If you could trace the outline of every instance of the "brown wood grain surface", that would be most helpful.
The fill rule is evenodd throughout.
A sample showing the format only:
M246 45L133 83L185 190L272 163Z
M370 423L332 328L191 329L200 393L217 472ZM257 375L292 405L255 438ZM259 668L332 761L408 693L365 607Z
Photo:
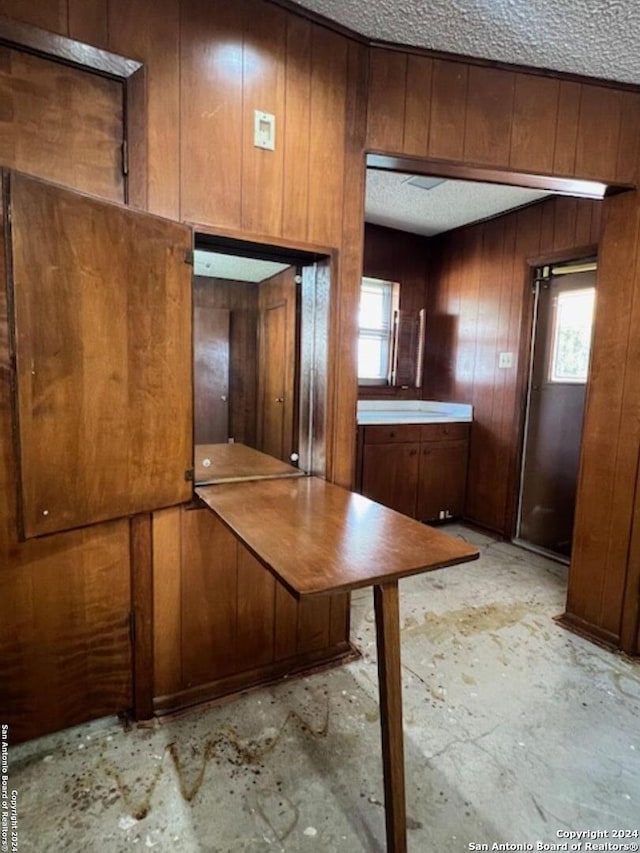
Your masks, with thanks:
M124 92L122 83L0 45L0 102L3 106L0 116L0 163L7 167L27 172L69 186L86 188L97 195L116 201L124 201L124 178L122 170L121 149L124 136L123 118Z
M235 672L235 645L237 633L238 585L237 540L221 522L205 510L182 511L182 544L181 593L180 597L182 676L184 688Z
M226 443L230 436L229 426L230 416L230 347L231 313L228 309L204 306L197 301L196 291L194 287L193 334L194 363L193 368L194 394L194 445Z
M258 449L283 461L289 460L292 452L298 448L298 436L294 435L295 415L298 404L297 384L298 370L297 336L296 332L297 316L297 302L296 267L289 267L276 275L260 283L258 287L258 336L257 399L256 414L257 428L256 445Z
M401 644L398 581L394 580L374 587L374 606L375 610L380 712L385 799L385 815L387 846L388 853L407 853L407 827L405 785L402 689Z
M11 729L12 740L24 740L95 718L124 711L132 706L132 666L129 617L131 606L129 523L125 520L26 542L18 541L16 461L12 439L11 365L6 288L0 288L0 596L7 609L0 633L8 689L3 700L3 714ZM85 191L124 201L122 174L114 168L114 158L122 139L122 85L74 69L56 65L54 73L43 80L43 69L49 62L22 54L15 65L3 47L3 159L8 150L31 157L23 161L24 168ZM38 6L6 3L1 11L19 10L21 19L47 26L46 16L57 5ZM46 111L38 110L27 92L32 84L37 103L47 89ZM4 282L4 240L0 242L0 270ZM54 40L52 51L67 50L68 45ZM47 34L38 31L36 43L45 45ZM30 114L38 133L25 120ZM15 72L21 67L24 72L20 79ZM25 38L32 39L33 33L24 31ZM84 49L85 59L92 51Z
M242 209L241 226L248 231L278 234L282 233L284 165L285 146L282 142L286 122L280 123L285 114L285 64L281 59L286 55L287 15L281 8L263 2L258 15L253 5L245 6L243 57L243 100L245 107L243 113L242 184ZM254 143L254 110L276 115L276 144L274 151L257 148ZM255 192L257 186L278 188L276 192Z
M191 467L192 450L191 429L191 280L184 257L192 242L187 228L15 174L11 178L13 290L14 294L23 527L27 538L178 503L191 496L184 472Z
M633 130L637 121L636 93L619 91L595 82L564 80L525 69L521 72L453 59L412 55L389 47L373 47L371 53L368 100L367 148L377 152L416 155L470 164L484 164L539 173L597 179L606 182L633 180L638 175L637 144ZM422 91L422 81L416 73L417 60L433 63L428 95ZM424 149L421 142L428 131L428 144Z
M300 479L261 481L196 488L197 494L259 559L296 595L302 596L357 588L474 559L478 556L477 550L463 542L420 524L361 496L317 478L310 477Z
M143 513L132 518L130 524L131 578L132 612L133 619L132 632L133 680L133 714L135 719L149 720L153 715L154 663L153 628L154 620L153 603L153 567L152 520L151 513Z
M523 378L522 367L527 358L526 330L531 308L528 259L553 259L557 253L592 250L599 240L598 201L557 198L445 235L432 241L433 269L430 281L427 338L425 398L471 403L474 408L465 514L469 519L511 536L522 422ZM498 354L506 350L519 358L513 369L498 369Z
M205 317L211 310L224 309L230 311L230 355L228 405L229 436L242 443L252 446L256 444L257 413L258 309L258 285L251 282L241 282L195 276L193 289L194 317L201 311ZM197 351L199 343L198 323L194 327L194 346ZM198 394L199 372L196 364L194 376L195 393ZM214 405L219 408L221 401L217 400ZM209 404L213 407L214 401Z
M237 442L232 444L227 443L221 444L197 445L195 456L196 463L195 474L197 483L220 483L251 479L266 479L304 476L304 471L258 450ZM210 464L203 464L206 459Z

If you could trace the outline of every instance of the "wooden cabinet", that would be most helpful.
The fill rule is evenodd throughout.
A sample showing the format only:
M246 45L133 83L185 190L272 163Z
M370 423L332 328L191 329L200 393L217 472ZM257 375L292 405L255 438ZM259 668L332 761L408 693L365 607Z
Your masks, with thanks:
M466 486L469 429L468 423L439 423L418 425L365 426L359 428L358 465L358 489L364 495L393 509L426 522L458 517L463 514Z
M420 446L417 442L410 443L368 444L363 449L363 458L362 493L371 499L412 517L415 512L419 470Z
M157 582L154 588L154 659L153 710L164 713L220 697L320 665L339 663L353 652L349 642L349 594L339 593L299 601L269 572L210 510L192 505L161 510L153 514L153 559Z

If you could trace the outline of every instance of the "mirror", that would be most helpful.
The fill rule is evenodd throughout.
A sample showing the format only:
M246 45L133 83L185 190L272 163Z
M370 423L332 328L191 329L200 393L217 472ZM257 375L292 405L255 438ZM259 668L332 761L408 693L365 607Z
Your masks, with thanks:
M300 476L312 470L317 473L323 457L318 437L323 434L322 424L317 422L318 408L312 385L316 383L317 363L327 346L317 346L319 271L322 265L315 257L266 252L264 247L251 246L240 253L223 246L199 246L197 241L194 256L193 301L194 357L194 432L196 484L284 476Z

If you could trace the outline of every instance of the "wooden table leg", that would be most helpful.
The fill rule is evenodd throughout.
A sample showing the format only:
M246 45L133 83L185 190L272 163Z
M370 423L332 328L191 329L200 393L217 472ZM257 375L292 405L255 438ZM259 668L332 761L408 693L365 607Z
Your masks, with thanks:
M384 781L387 846L388 853L406 853L407 848L402 701L398 580L374 586L374 602L376 625L379 683L379 695Z

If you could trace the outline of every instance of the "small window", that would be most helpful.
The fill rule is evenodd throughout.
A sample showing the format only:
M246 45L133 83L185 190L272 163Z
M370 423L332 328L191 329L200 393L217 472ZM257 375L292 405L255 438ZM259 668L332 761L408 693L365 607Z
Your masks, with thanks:
M588 375L595 301L595 287L558 293L555 308L554 328L550 361L549 381L556 383L586 383Z
M390 357L392 338L394 312L397 308L399 285L394 282L371 278L363 278L361 288L358 349L358 376L360 384L388 384L390 369Z

